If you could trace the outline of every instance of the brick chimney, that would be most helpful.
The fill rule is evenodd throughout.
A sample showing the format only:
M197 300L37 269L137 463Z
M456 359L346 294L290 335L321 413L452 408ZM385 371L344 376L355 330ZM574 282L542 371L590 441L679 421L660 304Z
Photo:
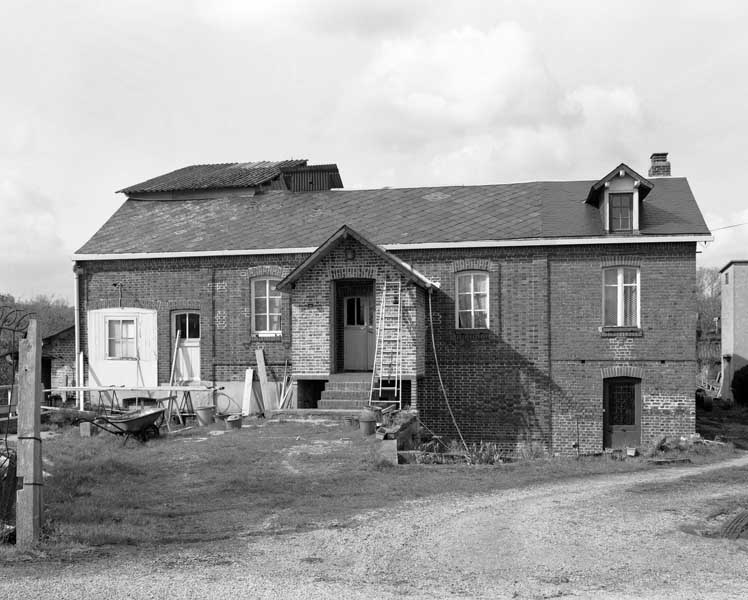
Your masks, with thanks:
M651 156L651 165L647 175L650 177L667 177L671 176L671 166L668 160L668 152L663 152L661 153L653 153Z

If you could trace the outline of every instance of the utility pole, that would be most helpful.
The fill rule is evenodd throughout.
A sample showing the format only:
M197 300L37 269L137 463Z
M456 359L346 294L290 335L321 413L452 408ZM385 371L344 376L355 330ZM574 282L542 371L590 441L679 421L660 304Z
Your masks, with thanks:
M16 545L20 548L27 548L38 543L40 539L43 515L42 502L42 488L43 484L41 452L40 423L40 414L42 394L41 379L41 336L35 319L30 319L26 337L19 342L19 372L18 423L17 467L19 487L16 498Z

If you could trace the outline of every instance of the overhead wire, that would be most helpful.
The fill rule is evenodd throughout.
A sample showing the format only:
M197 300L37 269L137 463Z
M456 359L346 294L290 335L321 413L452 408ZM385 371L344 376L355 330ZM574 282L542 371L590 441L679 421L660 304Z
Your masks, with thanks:
M733 228L748 225L748 222L743 222L745 223L740 223L721 227L717 228L711 229L711 233L712 232Z
M469 457L469 450L457 422L451 407L443 381L438 360L437 351L434 333L432 309L431 292L428 296L430 331L435 365L441 389L445 402L453 423L468 457Z

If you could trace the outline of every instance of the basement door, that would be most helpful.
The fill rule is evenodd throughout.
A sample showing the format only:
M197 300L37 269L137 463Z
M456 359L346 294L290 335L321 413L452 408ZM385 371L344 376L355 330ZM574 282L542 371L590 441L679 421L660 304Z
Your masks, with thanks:
M370 296L344 296L344 357L343 366L346 371L368 371L372 369L374 356L374 339L372 305Z
M635 378L625 378L604 379L604 419L603 446L607 448L635 447L641 444L641 407L640 380Z
M194 383L200 381L200 313L188 311L173 313L173 341L178 331L180 335L176 352L175 381L182 383Z

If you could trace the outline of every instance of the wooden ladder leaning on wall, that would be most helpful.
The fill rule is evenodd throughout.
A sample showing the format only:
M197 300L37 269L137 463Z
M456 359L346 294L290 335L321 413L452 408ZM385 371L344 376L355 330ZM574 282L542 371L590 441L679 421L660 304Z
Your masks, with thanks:
M397 404L398 409L402 408L402 330L401 280L396 282L384 281L379 316L369 398L369 404ZM393 392L395 397L383 398L383 392Z

